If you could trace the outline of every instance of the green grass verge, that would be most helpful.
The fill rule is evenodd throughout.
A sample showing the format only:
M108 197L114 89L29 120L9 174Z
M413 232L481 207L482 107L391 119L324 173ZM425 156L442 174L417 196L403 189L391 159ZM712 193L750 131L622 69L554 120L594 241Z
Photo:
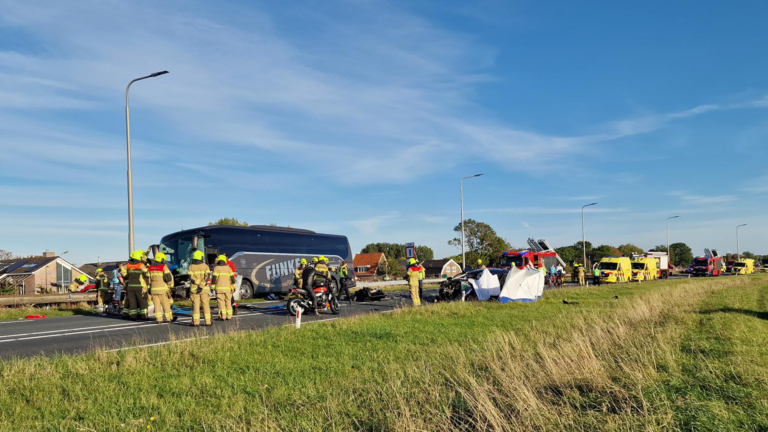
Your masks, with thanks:
M767 276L734 278L712 278L552 291L536 304L452 303L305 326L300 330L282 327L259 332L245 332L154 348L64 357L21 359L0 363L0 430L147 430L239 430L373 430L765 430L768 426L768 359L764 341L768 333L763 290L768 288ZM564 298L579 305L563 305Z
M0 307L0 321L7 321L23 319L29 315L44 315L47 317L58 317L78 315L93 313L93 309L88 304L78 304L73 306L41 307L29 306L13 308L14 307Z

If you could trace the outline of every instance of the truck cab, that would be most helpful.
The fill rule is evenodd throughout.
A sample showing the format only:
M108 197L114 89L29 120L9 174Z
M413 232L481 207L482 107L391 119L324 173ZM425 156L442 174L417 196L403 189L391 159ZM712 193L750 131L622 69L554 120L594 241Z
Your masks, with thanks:
M631 280L638 282L655 280L658 275L658 259L651 257L646 257L642 256L634 258L631 264L632 270L632 275Z
M721 257L711 257L701 256L695 258L691 266L693 276L718 276L724 271L724 266Z
M510 251L504 252L500 258L498 267L504 269L510 269L513 265L519 269L527 267L539 268L543 264L546 269L553 265L557 265L557 252L543 252L529 251L525 251Z
M621 283L628 282L632 276L632 265L630 259L627 257L604 257L599 263L598 268L601 274L601 281L608 283Z

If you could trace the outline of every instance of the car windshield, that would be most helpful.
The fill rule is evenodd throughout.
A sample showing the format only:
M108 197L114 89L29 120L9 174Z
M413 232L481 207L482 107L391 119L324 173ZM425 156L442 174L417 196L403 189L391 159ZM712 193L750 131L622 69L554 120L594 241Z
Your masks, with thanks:
M696 259L693 264L695 266L704 266L704 267L708 266L708 260L704 259Z
M599 269L602 270L617 270L618 268L618 263L614 262L601 262L599 265Z
M524 264L524 257L519 255L508 255L506 256L502 256L500 262L499 261L500 266L507 267L507 266L512 267L510 266L522 267Z
M736 267L746 267L746 263L738 262L733 265Z
M632 269L635 270L645 270L646 268L646 264L642 262L633 262L632 265Z

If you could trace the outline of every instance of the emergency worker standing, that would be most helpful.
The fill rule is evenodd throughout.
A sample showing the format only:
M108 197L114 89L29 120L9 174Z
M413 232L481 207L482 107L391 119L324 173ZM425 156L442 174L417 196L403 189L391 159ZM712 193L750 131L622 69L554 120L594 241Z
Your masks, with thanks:
M352 297L347 286L347 283L349 279L349 273L347 261L343 260L338 270L338 274L340 279L339 282L340 284L339 291L340 294L342 290L346 293L348 301L351 305L352 301Z
M583 266L577 264L578 277L578 281L580 286L585 286L585 270Z
M166 257L165 253L159 252L154 257L154 264L149 267L148 271L150 290L154 307L154 312L156 321L159 325L164 322L170 323L172 320L171 299L172 297L171 290L174 285L172 273L165 263Z
M294 273L294 286L298 289L302 289L303 285L303 273L307 266L307 261L305 258L301 258L300 262L296 269Z
M216 295L220 320L231 320L233 315L232 302L232 298L235 281L235 276L228 264L226 255L220 255L217 259L217 264L214 268L212 276L212 289L216 290Z
M97 291L97 295L98 309L103 310L104 305L108 303L109 298L109 294L110 284L109 279L106 273L105 274L102 268L97 268L95 276L95 283Z
M134 320L138 317L146 318L147 314L147 304L146 295L148 291L148 270L143 261L144 254L143 251L136 251L131 253L129 262L121 268L122 275L126 283L126 308L129 317Z
M596 265L593 271L593 283L597 286L601 285L600 284L601 278L601 272L600 270Z
M487 268L483 263L482 259L478 259L477 262L478 269L485 269Z
M415 306L421 306L421 302L419 294L419 280L421 273L423 269L419 264L417 264L415 259L411 258L409 261L410 266L407 271L406 280L408 281L413 304Z
M208 278L211 273L209 266L203 262L204 255L202 251L195 251L193 254L193 259L189 268L190 284L190 296L193 305L192 314L192 326L200 326L200 309L202 304L205 326L212 326L212 321L210 305L210 289L208 285Z

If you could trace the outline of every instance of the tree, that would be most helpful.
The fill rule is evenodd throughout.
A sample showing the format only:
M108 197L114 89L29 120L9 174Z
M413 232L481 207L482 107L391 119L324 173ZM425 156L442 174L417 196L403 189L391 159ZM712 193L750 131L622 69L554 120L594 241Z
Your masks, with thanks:
M250 225L245 221L241 222L235 218L220 218L220 219L214 222L209 222L208 226L223 225L247 227Z
M12 259L15 257L13 253L12 252L0 249L0 260L7 260Z
M752 253L748 251L745 251L741 253L741 257L743 258L750 259L754 259L756 258L755 254Z
M628 257L632 257L633 254L642 254L644 253L643 249L631 243L626 243L628 244L620 245L618 248L622 255Z
M405 259L405 244L389 243L383 242L385 243L372 243L365 246L361 251L361 253L377 253L379 252L384 253L387 259L393 258L398 260ZM421 245L423 246L416 246L416 255L420 261L430 260L434 259L434 252L430 247Z
M430 248L431 247L419 245L421 246L416 246L416 253L419 260L423 262L423 261L427 261L435 259L434 258L434 251Z
M603 258L613 256L622 256L621 252L617 248L607 245L601 245L596 248L592 249L592 253L588 255L592 257L593 262L599 262Z
M684 243L679 242L670 244L671 255L671 259L674 265L679 267L684 266L688 266L693 260L693 254L691 248Z
M565 246L554 249L561 258L565 262L570 265L576 262L582 262L582 249L578 248L575 244L571 246Z
M466 252L468 264L476 262L480 258L486 263L492 263L497 261L502 253L510 249L510 244L503 238L497 235L494 229L488 224L470 219L466 219L465 224ZM461 222L454 229L460 236L449 241L448 244L456 247L461 248ZM465 263L459 263L463 266Z
M649 251L662 252L668 252L668 250L666 245L658 245L656 246Z

